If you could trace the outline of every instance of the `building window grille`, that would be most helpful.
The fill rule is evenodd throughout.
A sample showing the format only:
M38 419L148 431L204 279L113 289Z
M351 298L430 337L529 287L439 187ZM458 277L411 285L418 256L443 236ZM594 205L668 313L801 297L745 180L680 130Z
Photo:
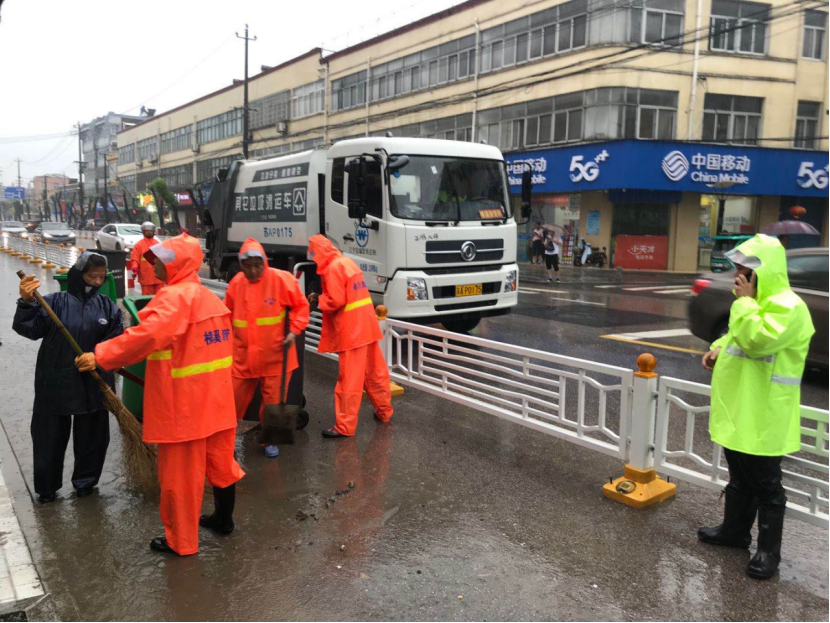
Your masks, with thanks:
M808 59L823 60L824 41L826 35L827 19L827 13L822 11L806 10L804 14L804 28L803 37L802 56Z
M744 2L732 0L713 0L710 22L710 50L725 52L753 54L762 55L766 53L767 23L769 19L770 5L752 2Z
M794 145L796 148L811 149L815 149L817 139L820 104L816 102L803 101L799 101L797 108L796 128Z
M755 145L760 134L763 99L751 97L724 95L707 93L704 100L703 141Z

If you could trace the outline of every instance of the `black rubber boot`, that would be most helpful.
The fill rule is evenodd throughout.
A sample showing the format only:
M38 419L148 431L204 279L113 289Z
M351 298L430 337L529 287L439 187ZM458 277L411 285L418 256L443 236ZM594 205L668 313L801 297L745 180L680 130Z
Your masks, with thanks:
M748 548L751 542L751 535L750 531L756 515L757 507L757 500L748 493L736 490L728 486L725 490L725 501L724 520L720 525L712 527L703 527L698 529L697 535L700 540L710 544L742 548Z
M337 439L346 438L347 436L339 432L333 427L322 430L322 436L325 438Z
M749 563L747 569L748 575L755 579L768 579L774 575L779 565L785 509L776 509L772 510L761 508L758 514L758 520L759 530L757 551Z
M213 491L215 506L213 515L202 515L199 522L200 526L211 530L222 535L229 535L234 531L235 527L233 520L233 515L235 504L235 484L223 488L213 487Z
M170 548L165 537L157 537L151 540L150 544L150 548L154 551L161 553L169 553L179 555L171 548Z

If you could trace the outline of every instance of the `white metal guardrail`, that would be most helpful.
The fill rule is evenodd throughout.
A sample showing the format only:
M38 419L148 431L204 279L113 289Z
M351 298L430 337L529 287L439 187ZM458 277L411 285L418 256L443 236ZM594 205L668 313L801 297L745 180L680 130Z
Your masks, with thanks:
M78 256L77 248L36 242L11 235L5 234L0 239L0 246L30 257L39 259L46 263L50 262L56 266L64 268L68 268L75 264Z
M710 386L668 377L660 377L659 390L655 398L657 415L654 451L654 468L660 472L709 488L720 489L728 482L728 472L721 447L712 443L708 434L709 399L711 390ZM828 411L802 405L801 410L802 447L798 454L783 457L783 469L788 500L787 513L812 524L828 526L828 494L830 490L828 483ZM670 446L670 439L682 440L682 446Z

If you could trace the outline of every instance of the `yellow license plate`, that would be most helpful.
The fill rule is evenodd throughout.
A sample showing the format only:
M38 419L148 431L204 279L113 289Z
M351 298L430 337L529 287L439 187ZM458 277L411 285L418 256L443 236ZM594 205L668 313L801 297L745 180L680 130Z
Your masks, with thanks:
M455 291L455 296L457 297L474 296L483 295L483 288L482 284L472 284L470 285L462 285L456 286Z

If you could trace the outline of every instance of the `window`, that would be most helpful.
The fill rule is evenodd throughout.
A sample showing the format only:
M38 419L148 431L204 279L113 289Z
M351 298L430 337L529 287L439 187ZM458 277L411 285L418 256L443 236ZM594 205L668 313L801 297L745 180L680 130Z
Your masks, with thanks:
M119 181L126 193L131 194L136 194L136 175L127 175L119 178Z
M713 0L710 22L710 50L754 54L766 54L766 41L767 23L769 19L770 5L752 2L746 2L731 0Z
M668 45L678 45L682 43L684 8L683 0L635 0L631 10L629 33L629 42L636 43L650 43ZM601 35L602 40L614 40L619 36L612 32L608 32ZM605 28L613 31L614 25L609 23ZM619 19L613 13L609 19Z
M118 148L118 164L123 165L134 162L135 158L135 143L129 145L123 146Z
M824 254L802 255L791 256L787 260L788 275L792 286L807 289L828 292L828 263L826 251Z
M191 164L184 165L161 169L161 176L170 188L185 188L193 184L193 168Z
M367 72L364 70L332 82L332 98L331 107L333 111L344 110L364 105L366 101Z
M822 11L806 10L804 16L804 26L802 55L804 58L820 60L823 58L824 39L825 39L827 23L827 13Z
M172 131L161 134L162 153L169 153L186 149L191 148L192 132L192 126L188 125Z
M818 133L818 123L820 104L815 102L799 101L797 109L796 128L794 146L797 148L814 149L816 145L816 140Z
M345 205L344 196L345 170L345 158L338 158L333 161L331 180L331 186L330 195L333 202L343 205Z
M150 160L158 156L158 138L155 136L149 138L139 141L136 144L137 157L139 161L146 160Z
M236 160L242 159L241 154L209 159L197 162L197 172L198 182L208 182L215 179L216 175L220 169L227 168Z
M199 145L220 140L242 133L242 117L241 110L232 110L225 113L197 122L197 142Z
M757 143L760 132L763 98L723 95L707 93L704 102L703 141L723 142L753 145Z
M291 96L290 90L285 90L266 97L251 101L249 107L249 123L251 129L257 129L269 127L273 127L279 122L288 120L290 116L289 111Z
M367 214L379 218L383 218L383 185L381 171L381 164L375 160L371 160L366 163L366 189L367 203L366 208Z
M280 145L272 146L254 150L248 153L251 159L258 159L265 158L276 155L284 154L290 152L290 143L285 143Z

